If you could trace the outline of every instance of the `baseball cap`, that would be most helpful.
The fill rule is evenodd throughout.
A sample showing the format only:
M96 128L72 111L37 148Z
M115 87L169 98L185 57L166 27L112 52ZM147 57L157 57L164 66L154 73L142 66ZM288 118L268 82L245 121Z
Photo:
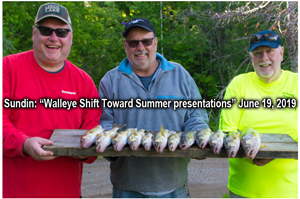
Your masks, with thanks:
M122 33L123 37L126 37L128 33L130 28L135 27L140 27L145 29L151 32L154 32L155 35L155 30L153 25L152 25L150 21L144 18L135 18L131 20L126 24L125 29L126 30Z
M41 5L38 10L35 20L35 24L45 18L50 17L54 17L59 19L66 23L71 25L71 20L69 16L69 14L66 8L65 7L55 3L47 3L42 5Z
M255 48L256 48L260 46L268 46L274 48L278 48L279 45L282 45L280 39L279 35L275 32L269 30L265 30L260 32L259 32L253 35L250 40L250 45L249 49L251 53Z

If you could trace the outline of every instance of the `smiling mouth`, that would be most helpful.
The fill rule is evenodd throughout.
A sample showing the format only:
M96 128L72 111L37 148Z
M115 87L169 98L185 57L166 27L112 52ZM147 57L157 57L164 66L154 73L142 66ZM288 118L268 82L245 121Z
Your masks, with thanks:
M134 56L138 57L142 57L147 55L147 53L142 53L144 54L137 54Z
M257 64L261 67L266 67L271 66L271 64Z
M47 48L54 49L59 49L61 47L59 46L46 45Z

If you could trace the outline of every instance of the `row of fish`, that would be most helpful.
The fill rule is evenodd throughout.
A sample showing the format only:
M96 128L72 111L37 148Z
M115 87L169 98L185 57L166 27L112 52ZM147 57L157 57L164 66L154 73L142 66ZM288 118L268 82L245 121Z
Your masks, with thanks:
M131 128L118 132L119 129L126 125L118 126L115 125L111 130L105 130L99 125L81 136L81 148L88 148L95 142L97 152L104 152L107 147L112 144L115 151L121 151L126 144L128 144L132 151L136 151L141 144L146 151L149 151L153 145L153 147L157 153L162 153L165 148L168 147L169 151L175 151L178 147L182 150L185 150L191 146L196 142L196 143L200 149L204 149L208 143L211 147L214 154L219 154L224 144L228 157L233 158L235 157L241 145L247 157L253 159L259 150L261 145L261 135L251 127L246 128L242 133L242 139L241 136L241 132L232 131L225 133L218 129L214 134L209 127L199 131L177 132L164 129L161 125L160 131L155 134L153 134L143 129L138 130L135 128Z

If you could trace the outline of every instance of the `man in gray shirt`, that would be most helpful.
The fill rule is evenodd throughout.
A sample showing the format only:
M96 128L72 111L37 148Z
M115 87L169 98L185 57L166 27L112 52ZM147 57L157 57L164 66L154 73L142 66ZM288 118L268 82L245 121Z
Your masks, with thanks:
M178 63L167 61L163 56L156 52L158 42L153 25L146 18L135 18L128 22L125 27L125 31L122 33L124 38L123 43L127 57L117 67L106 73L100 82L99 89L100 96L109 100L128 100L132 99L151 100L201 100L201 96L195 82L188 72ZM175 158L159 157L130 157L107 158L111 161L110 167L111 169L111 181L113 185L113 197L123 197L127 198L136 197L170 197L186 198L188 195L186 187L188 175L187 166L190 161L190 157L179 157ZM148 108L103 108L103 112L100 123L104 129L111 129L114 122L119 125L126 124L126 128L130 128L145 129L149 131L159 131L161 125L166 129L175 131L201 130L208 127L208 117L205 109L188 109L180 108L176 110L172 108L156 108L152 109Z

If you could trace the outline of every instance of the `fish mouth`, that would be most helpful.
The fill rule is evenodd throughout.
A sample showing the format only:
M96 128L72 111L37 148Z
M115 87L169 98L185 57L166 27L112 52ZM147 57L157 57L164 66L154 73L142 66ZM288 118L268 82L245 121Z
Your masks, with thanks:
M96 148L96 152L104 152L107 147L107 145L105 145L101 144L103 145L99 144Z
M251 149L248 154L247 156L249 156L247 157L253 159L255 155L254 156L254 151L255 150Z
M170 145L169 147L169 151L175 151L176 149L174 145Z
M117 151L121 151L123 149L124 145L120 144L116 144L114 147L114 150Z
M149 151L151 147L150 145L144 145L144 149L147 151Z
M212 145L213 151L214 154L219 154L221 149L220 148L218 144L214 144Z
M133 144L131 145L130 146L131 150L133 151L137 151L137 147L138 149L137 145Z
M228 155L229 158L234 158L236 155L234 151L230 151Z
M157 153L162 153L164 149L162 146L156 146L155 149Z
M199 146L199 148L204 149L206 145L205 144L202 140Z
M88 140L84 140L82 141L81 139L81 147L84 148L89 148L92 144L92 142Z

